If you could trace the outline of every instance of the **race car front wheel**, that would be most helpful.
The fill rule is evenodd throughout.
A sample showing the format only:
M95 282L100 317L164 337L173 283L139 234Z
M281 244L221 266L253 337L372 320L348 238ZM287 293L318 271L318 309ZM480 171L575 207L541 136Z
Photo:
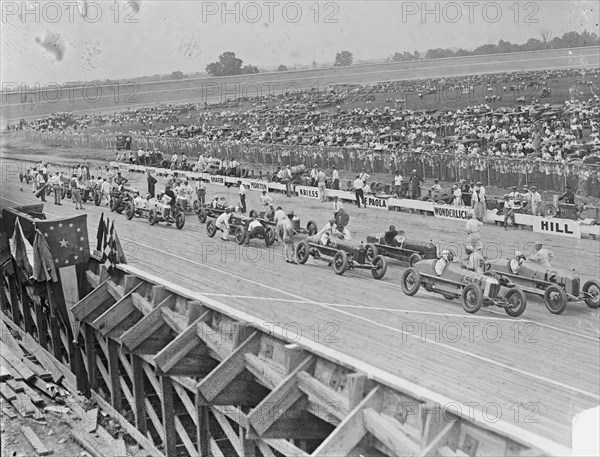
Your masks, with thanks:
M201 208L197 214L198 214L198 219L200 223L205 223L207 219L208 213L207 215L207 211L205 208Z
M157 213L155 209L152 209L149 214L148 219L150 225L152 226L156 224L157 222L158 217Z
M414 268L409 268L404 272L402 276L401 283L402 289L405 294L409 296L414 296L418 291L421 285L421 278L420 274L418 270Z
M374 263L374 259L378 256L378 252L377 247L372 244L367 244L365 247L366 260L372 263Z
M483 304L483 293L480 287L474 284L467 284L464 288L461 295L461 303L465 312L473 314L480 310Z
M333 266L334 272L338 275L343 275L348 267L348 254L344 251L337 251L333 259Z
M207 234L210 238L214 237L217 231L217 228L215 222L212 220L208 221L206 228Z
M382 279L385 275L387 270L387 264L385 258L379 255L376 255L372 262L374 266L371 271L374 278L378 280Z
M582 291L588 296L584 300L587 305L592 308L598 308L600 303L600 283L595 280L590 280L583 284Z
M135 211L134 212L134 207L132 202L129 202L127 205L125 212L126 213L126 217L129 221L130 220L133 218Z
M265 243L267 247L271 246L274 243L275 239L275 234L274 230L270 227L265 228Z
M308 242L304 241L299 244L298 245L296 249L296 257L299 264L304 264L307 262L309 255L309 247Z
M176 228L181 230L184 227L185 223L185 214L182 212L178 212L176 216L175 217L175 224Z
M247 236L249 236L245 228L246 227L238 226L235 233L235 238L238 245L242 245L245 241Z
M567 303L567 297L565 291L557 285L553 284L546 288L544 295L545 304L548 310L553 314L560 314L566 309Z
M408 262L411 267L413 267L419 262L423 260L422 256L421 255L417 253L413 253L409 258Z
M527 303L526 297L524 293L521 289L513 288L508 290L504 298L513 305L513 306L505 308L505 312L512 317L518 317L524 313Z

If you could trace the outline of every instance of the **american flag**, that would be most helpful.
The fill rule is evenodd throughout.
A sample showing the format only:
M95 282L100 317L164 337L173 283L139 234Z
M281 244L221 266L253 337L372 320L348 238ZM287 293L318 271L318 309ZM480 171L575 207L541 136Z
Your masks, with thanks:
M57 269L69 266L77 265L88 261L90 254L89 241L87 227L87 215L82 215L66 219L57 219L49 221L36 221L36 226L44 236L54 260L55 266Z

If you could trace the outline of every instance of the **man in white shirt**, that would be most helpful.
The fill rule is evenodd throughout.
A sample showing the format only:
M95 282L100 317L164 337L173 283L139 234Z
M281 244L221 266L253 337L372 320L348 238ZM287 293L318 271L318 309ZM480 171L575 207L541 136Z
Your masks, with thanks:
M360 173L359 177L363 183L363 187L366 186L367 180L369 179L370 175L367 173L365 168L363 168L361 173Z
M108 205L110 201L110 196L111 186L108 181L104 178L101 185L100 190L101 191L102 199L106 201L105 205Z
M256 238L260 236L266 237L266 231L264 227L260 222L253 218L248 227L248 232L246 236L245 243L248 246L251 238Z
M473 193L471 200L472 206L474 210L475 217L478 221L482 222L483 220L485 209L484 203L485 199L484 195L481 194L480 188L475 187L475 191Z
M537 262L547 268L552 268L550 261L552 260L554 256L553 252L543 247L542 241L536 241L534 244L534 254L531 255L528 260Z
M473 246L477 250L482 251L483 247L480 235L480 227L483 226L483 222L481 222L474 218L472 214L469 214L467 224L466 222L467 240L468 245Z
M453 204L456 206L462 206L462 192L460 188L456 185L453 185L453 195L454 199L453 200Z
M515 251L514 256L514 257L509 263L509 267L510 271L514 274L518 274L520 269L521 265L525 259L525 257L522 253L521 251Z
M510 199L510 194L506 194L504 197L504 206L503 210L504 218L504 226L505 232L507 229L507 222L510 218L513 228L516 229L515 218L515 205L514 200Z
M223 232L221 238L224 242L228 240L229 230L229 224L233 210L228 208L225 212L218 217L216 221L216 227Z
M402 181L402 177L399 170L395 170L394 185L394 193L398 198L402 198L401 191Z
M199 179L197 183L196 190L197 197L200 204L201 205L205 205L206 186L203 180Z
M476 273L483 274L485 265L485 260L479 251L474 250L473 246L467 245L465 247L465 251L468 257L467 256L466 268Z
M238 180L239 188L239 196L242 212L242 213L246 213L246 187L242 182L241 180Z
M318 192L319 196L321 202L326 202L327 200L325 195L326 183L326 176L324 172L323 172L321 168L318 168L317 175Z
M286 196L290 198L291 198L291 184L292 178L291 167L292 166L288 165L287 166L283 171L282 175L283 177L283 181L286 185Z
M54 176L49 177L48 184L52 187L54 194L54 205L62 205L61 201L62 195L62 182L60 178L60 172L56 171Z
M356 202L359 209L361 206L361 200L362 202L364 207L365 201L363 189L364 185L364 181L360 179L360 175L357 175L357 176L353 184L354 190L355 192Z
M333 165L332 168L333 169L332 174L332 183L331 188L335 190L339 190L339 173L335 165Z
M318 167L317 164L314 164L310 172L311 186L317 186Z
M541 207L542 199L541 195L537 192L537 190L536 186L531 186L530 190L531 198L531 202L532 214L535 216L541 216Z
M259 197L260 199L261 206L267 208L271 205L273 204L273 200L271 196L266 192L268 191L263 190L261 196Z

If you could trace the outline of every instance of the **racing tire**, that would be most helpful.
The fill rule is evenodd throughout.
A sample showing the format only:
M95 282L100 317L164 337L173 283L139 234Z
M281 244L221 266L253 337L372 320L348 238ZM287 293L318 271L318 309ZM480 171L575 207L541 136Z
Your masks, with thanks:
M96 193L94 197L94 202L95 206L100 206L101 200L101 195L100 193Z
M463 289L461 295L461 303L464 310L468 313L473 314L479 311L483 304L483 293L480 287L474 284L467 284Z
M201 206L199 200L195 200L193 204L193 209L196 214L198 214L201 209Z
M235 239L238 244L238 245L242 245L246 241L246 237L249 236L244 226L238 226L236 229L235 235Z
M152 209L149 214L148 217L148 221L151 226L154 226L157 222L158 216L156 210L157 209Z
M307 224L307 231L309 236L314 236L317 232L318 234L318 228L315 222L313 221L309 221Z
M134 217L135 211L133 204L134 203L129 202L126 207L125 212L126 217L129 221L130 220Z
M119 204L115 203L115 209L114 209L117 214L122 214L125 208L123 204Z
M254 210L250 210L249 215L250 218L258 218L259 216L259 214Z
M552 314L560 314L566 309L567 303L567 297L565 292L560 286L553 284L549 285L544 292L544 301L547 308Z
M334 272L338 275L343 275L348 268L349 259L347 253L344 251L337 251L333 259L333 266Z
M594 280L590 280L585 282L583 286L582 291L587 294L592 295L592 297L586 298L585 297L584 301L589 307L594 308L598 308L600 303L600 282Z
M213 220L209 220L206 226L207 235L212 238L213 237L214 237L217 232L218 228L217 230L216 224Z
M413 268L408 268L403 274L401 280L401 284L403 292L408 296L414 296L418 291L420 287L422 282L420 273L417 269Z
M513 288L508 290L504 297L508 301L512 302L515 305L509 308L505 308L505 312L512 317L518 317L522 315L526 308L527 304L527 300L525 294L521 289L517 288Z
M299 264L305 264L307 261L309 257L309 250L310 250L308 242L304 241L300 243L299 243L296 249L296 258Z
M275 239L275 232L271 227L267 227L265 230L265 243L267 247L269 247L274 243Z
M205 208L201 208L198 213L197 212L199 222L205 224L208 217L208 215L207 211Z
M417 263L423 260L422 256L421 255L417 253L412 253L408 260L408 262L410 267L414 267Z
M374 263L374 259L379 255L378 250L376 246L372 244L368 244L365 246L365 250L366 260L372 263Z
M179 211L175 217L175 224L176 228L180 230L184 227L185 223L185 213Z
M380 281L384 277L387 271L387 262L383 256L377 255L373 260L374 267L371 271L374 278Z
M541 214L545 217L555 217L557 213L557 211L556 207L552 204L546 204L543 208Z

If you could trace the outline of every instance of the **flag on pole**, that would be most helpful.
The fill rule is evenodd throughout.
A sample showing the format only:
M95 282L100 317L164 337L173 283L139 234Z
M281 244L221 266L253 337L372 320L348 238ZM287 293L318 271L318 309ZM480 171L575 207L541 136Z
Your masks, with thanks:
M102 213L101 218L99 222L97 233L97 238L96 251L101 252L102 252L103 248L103 244L105 231L105 228L104 213Z
M32 277L33 273L34 257L34 251L33 247L25 237L18 217L15 220L14 232L11 241L11 253L15 261L17 266L25 276L25 281Z
M98 235L97 239L100 244L98 250L101 257L101 263L110 273L117 263L127 263L120 241L118 237L114 221L111 221L108 217L104 220L103 216L102 216L98 230Z

